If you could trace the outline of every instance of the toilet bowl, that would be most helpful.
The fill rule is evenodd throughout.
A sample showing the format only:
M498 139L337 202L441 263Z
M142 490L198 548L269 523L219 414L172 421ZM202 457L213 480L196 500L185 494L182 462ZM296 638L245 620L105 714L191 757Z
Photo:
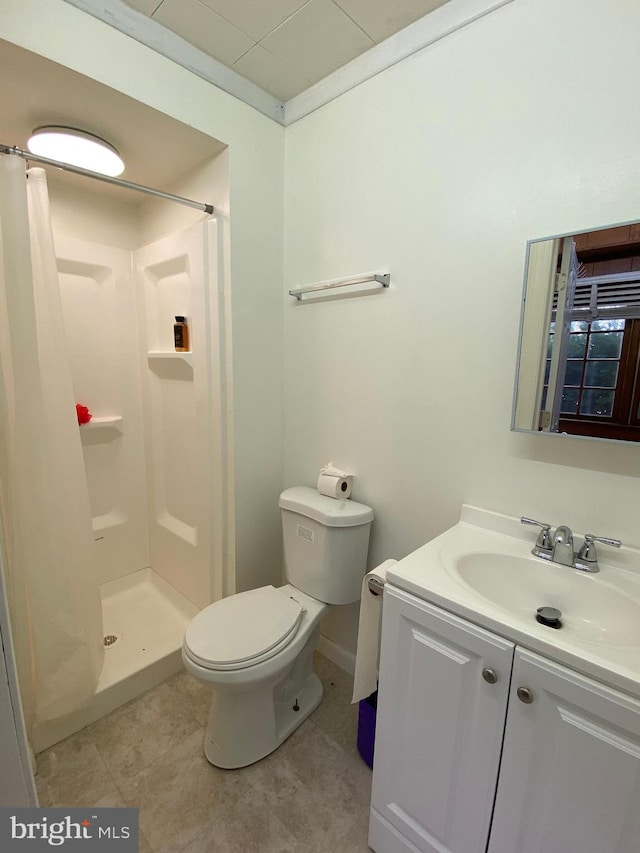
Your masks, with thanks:
M272 752L304 721L321 702L323 687L313 670L312 659L319 635L320 621L332 605L357 602L365 569L372 509L352 501L328 498L311 489L298 487L284 491L280 498L283 522L285 572L290 582L281 587L266 586L234 595L205 607L190 623L184 637L182 659L188 672L213 689L204 749L210 763L222 768L237 768L251 764Z
M210 606L200 613L203 622L208 619L215 620L217 605L233 600L238 617L236 625L237 636L227 636L229 649L235 639L247 646L244 630L256 627L250 620L256 604L244 596L271 591L287 602L295 599L300 607L299 619L294 617L291 629L283 639L272 634L272 647L260 650L255 646L255 660L205 662L198 641L188 629L185 635L182 654L185 667L194 677L213 687L208 726L204 747L206 757L214 765L224 768L236 768L250 764L274 751L320 703L323 691L322 684L312 669L312 659L319 633L319 622L330 606L305 595L290 585L279 588L268 587L236 595ZM270 604L274 603L272 593L266 597ZM246 619L241 615L246 606Z

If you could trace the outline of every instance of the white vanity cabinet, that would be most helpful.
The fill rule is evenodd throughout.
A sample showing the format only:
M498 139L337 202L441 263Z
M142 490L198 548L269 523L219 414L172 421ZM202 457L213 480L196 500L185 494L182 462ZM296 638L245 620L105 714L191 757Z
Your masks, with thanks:
M371 816L369 845L378 853L397 853L416 850L443 853L484 853L495 793L507 703L514 644L388 585L385 589Z
M533 653L517 647L514 661L503 753L488 849L489 853L637 853L640 849L640 702L619 692Z
M388 584L385 592L376 742L369 844L376 853L590 853L637 853L640 848L640 702L569 670Z

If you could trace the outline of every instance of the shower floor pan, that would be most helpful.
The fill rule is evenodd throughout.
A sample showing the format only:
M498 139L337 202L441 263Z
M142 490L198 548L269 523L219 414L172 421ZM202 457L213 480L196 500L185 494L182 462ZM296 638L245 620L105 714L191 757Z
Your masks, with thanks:
M62 720L38 726L33 732L32 745L36 752L40 752L130 701L182 669L181 654L182 641L187 625L199 609L151 570L147 568L101 585L104 636L109 640L105 647L103 668L92 704Z

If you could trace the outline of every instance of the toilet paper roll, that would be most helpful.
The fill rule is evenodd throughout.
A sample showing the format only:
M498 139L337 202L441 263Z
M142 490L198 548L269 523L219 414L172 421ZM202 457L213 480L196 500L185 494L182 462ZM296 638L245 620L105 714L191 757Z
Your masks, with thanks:
M339 476L320 472L317 483L317 489L320 494L337 499L346 499L350 498L352 491L353 479L352 475Z
M380 645L380 630L382 610L383 595L373 595L369 590L369 579L374 578L382 583L386 582L387 572L397 561L393 559L389 559L364 576L361 597L356 659L355 663L354 684L352 703L357 702L367 697L377 689Z

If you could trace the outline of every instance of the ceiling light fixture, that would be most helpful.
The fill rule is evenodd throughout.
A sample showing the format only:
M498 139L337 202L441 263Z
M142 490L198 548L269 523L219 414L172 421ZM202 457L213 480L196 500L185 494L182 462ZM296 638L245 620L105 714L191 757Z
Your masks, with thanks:
M34 130L27 143L28 150L34 154L113 177L120 175L124 170L124 164L117 151L112 145L94 134L74 128L61 126L44 126Z

